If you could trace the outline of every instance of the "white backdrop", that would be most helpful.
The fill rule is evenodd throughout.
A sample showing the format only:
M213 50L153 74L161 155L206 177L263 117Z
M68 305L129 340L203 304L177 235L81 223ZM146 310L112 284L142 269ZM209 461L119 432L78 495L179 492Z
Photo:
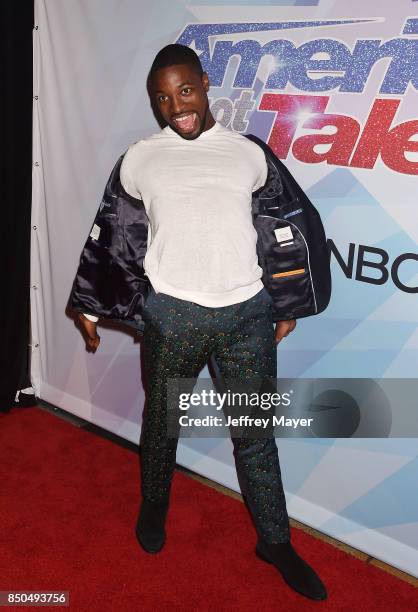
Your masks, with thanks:
M254 30L232 34L228 24L236 22L277 23L260 41L288 38L297 46L320 37L341 41L351 49L357 39L415 40L414 25L402 36L405 19L418 14L416 3L407 0L357 3L324 1L220 2L204 5L198 1L162 0L152 3L141 0L35 0L37 28L34 32L34 140L32 250L32 379L39 397L137 443L144 397L140 377L139 344L128 334L102 327L100 348L95 355L86 353L84 344L65 308L80 255L109 174L118 156L133 142L158 130L145 91L145 78L154 55L163 45L181 40L198 50L205 33L191 36L187 24L216 24L218 35L211 38L211 51L215 41L255 39ZM417 440L412 439L280 440L279 449L290 515L417 576L418 558ZM348 278L333 259L334 293L330 307L323 315L300 321L296 332L282 343L278 353L279 373L285 377L416 377L418 343L416 294L400 289L391 278L379 285ZM379 158L374 169L301 161L290 148L285 160L320 211L328 233L346 259L349 243L370 245L387 251L391 261L402 253L415 253L418 236L415 207L417 179L413 171L399 172ZM399 94L379 90L389 63L384 59L368 79L363 92L345 94L335 89L320 93L315 88L302 91L289 82L281 92L330 96L328 112L351 116L363 126L375 98L402 100L395 123L417 118L417 80ZM238 491L230 440L191 439L181 442L177 462ZM274 116L259 110L263 90L260 73L252 86L255 102L248 129L267 139ZM223 81L209 92L218 109L237 99L239 91L228 73ZM402 270L402 284L415 287L418 273L412 258ZM279 21L314 22L301 29L280 31ZM299 125L295 138L308 132ZM346 20L360 19L357 25L341 23ZM215 65L209 75L216 78L218 69ZM416 163L414 152L404 156ZM333 24L317 24L324 19L333 20ZM409 64L411 76L417 71Z

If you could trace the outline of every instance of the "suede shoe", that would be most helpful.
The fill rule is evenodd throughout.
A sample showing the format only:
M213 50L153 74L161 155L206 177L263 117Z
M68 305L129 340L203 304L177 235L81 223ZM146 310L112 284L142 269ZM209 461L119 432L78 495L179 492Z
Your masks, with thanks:
M169 505L169 501L165 500L160 502L148 502L143 499L136 527L136 536L142 548L149 553L156 553L160 552L164 545L166 540L165 523Z
M259 540L256 547L256 555L265 562L272 564L278 569L286 583L294 590L300 594L311 599L318 600L323 600L327 598L327 592L325 586L310 565L301 558L294 549L290 542L273 544L269 544Z

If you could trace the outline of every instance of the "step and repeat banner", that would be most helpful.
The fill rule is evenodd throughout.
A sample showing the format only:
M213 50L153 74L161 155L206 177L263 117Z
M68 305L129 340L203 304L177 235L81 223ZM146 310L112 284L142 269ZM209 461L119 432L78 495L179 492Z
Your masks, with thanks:
M39 397L137 443L144 400L140 363L140 343L135 336L106 323L101 328L101 344L97 354L88 354L66 306L82 247L88 235L109 174L118 156L131 144L159 130L146 93L146 76L156 52L168 43L179 42L196 50L209 77L211 111L217 120L238 133L254 133L267 142L292 172L321 213L329 242L334 290L329 308L321 315L299 320L296 330L278 346L279 377L297 379L331 379L333 401L340 397L339 409L348 411L346 437L279 438L278 443L290 515L333 536L417 576L418 568L418 441L397 422L406 405L414 416L416 409L414 386L418 370L418 226L416 208L418 180L418 3L411 0L354 1L332 0L257 1L129 0L36 0L36 26L34 32L34 146L32 248L32 379ZM229 438L182 438L177 456L180 464L238 490ZM369 401L370 389L381 388L381 401ZM372 414L376 427L367 428Z

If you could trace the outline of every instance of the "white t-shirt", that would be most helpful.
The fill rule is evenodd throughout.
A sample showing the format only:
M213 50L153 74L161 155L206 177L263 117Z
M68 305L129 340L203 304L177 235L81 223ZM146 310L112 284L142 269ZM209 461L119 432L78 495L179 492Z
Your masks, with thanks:
M252 222L251 204L252 193L265 184L268 170L265 156L261 148L243 136L224 127L218 122L194 140L185 140L168 126L156 134L130 146L121 164L120 179L126 192L143 201L149 221L147 252L144 261L144 269L155 291L209 307L222 307L250 299L262 289L262 270L259 265L256 250L257 234Z
M267 166L264 154L260 147L239 134L225 128L218 122L194 140L185 140L168 126L159 133L133 144L128 150L122 163L120 174L121 182L125 190L134 197L142 199L149 219L148 247L144 262L144 269L155 291L164 293L205 306L219 307L241 302L252 297L262 289L262 271L258 264L256 249L257 234L252 222L251 207L252 193L266 182Z

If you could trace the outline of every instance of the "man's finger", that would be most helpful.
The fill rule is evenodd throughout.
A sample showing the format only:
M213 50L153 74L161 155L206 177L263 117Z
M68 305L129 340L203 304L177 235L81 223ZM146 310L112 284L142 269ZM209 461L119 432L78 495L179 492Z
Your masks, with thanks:
M87 338L86 343L86 348L90 351L94 353L97 349L100 343L100 338L98 335L94 338Z
M276 330L275 337L276 343L278 343L282 340L285 335L285 329L283 325L277 324L276 326Z
M275 339L277 344L285 337L287 337L290 332L293 331L296 325L296 320L294 319L292 320L282 321L278 321L276 324Z
M95 353L100 343L100 337L97 333L97 323L91 321L85 317L82 313L78 313L77 318L83 336L86 344L86 351Z

